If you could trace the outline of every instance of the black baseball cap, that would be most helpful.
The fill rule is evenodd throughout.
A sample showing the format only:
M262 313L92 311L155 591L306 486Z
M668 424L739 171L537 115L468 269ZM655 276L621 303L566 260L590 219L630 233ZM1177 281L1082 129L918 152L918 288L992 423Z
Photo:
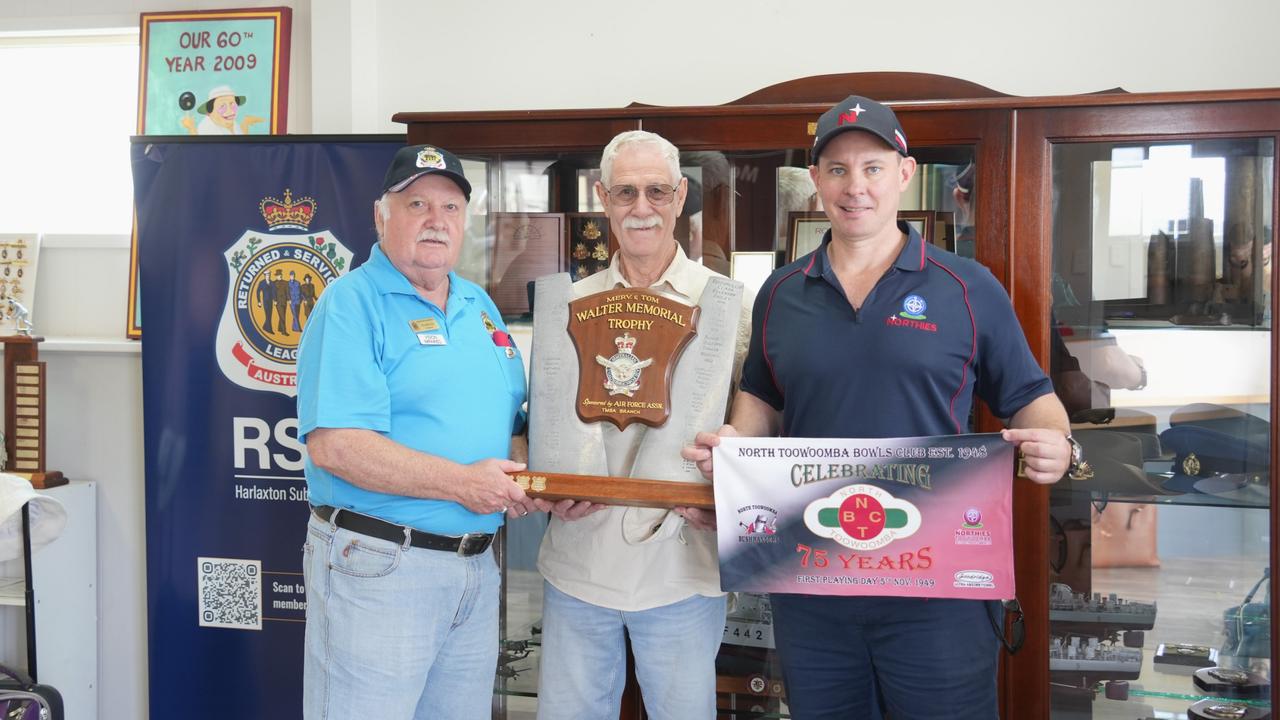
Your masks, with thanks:
M812 153L812 162L816 164L822 150L829 141L841 133L850 130L860 130L871 133L882 139L893 149L904 157L908 155L908 146L902 127L893 111L884 105L865 97L853 95L840 102L821 115L817 124L815 140Z
M445 149L429 145L415 145L401 148L397 151L387 171L382 188L382 192L399 192L421 176L433 174L442 174L458 185L469 202L472 187L465 177L461 163L457 157Z

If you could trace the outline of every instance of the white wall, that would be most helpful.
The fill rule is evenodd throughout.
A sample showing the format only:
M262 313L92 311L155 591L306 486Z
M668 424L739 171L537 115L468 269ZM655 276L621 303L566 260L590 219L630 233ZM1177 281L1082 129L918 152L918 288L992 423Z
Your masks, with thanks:
M864 71L914 71L961 77L1009 94L1035 95L1091 92L1120 86L1132 92L1280 86L1280 50L1271 33L1280 23L1280 4L1272 0L1234 0L1208 5L1198 0L1082 0L1068 5L1013 0L795 4L771 0L654 0L644 4L589 3L563 0L438 3L415 0L381 0L370 23L375 31L354 42L364 69L353 85L376 95L376 108L360 108L360 122L347 124L340 92L314 94L317 132L383 132L401 129L388 120L397 111L618 107L634 101L662 105L721 104L773 83L811 75ZM359 0L313 0L313 47L343 48L348 26L321 18L346 17Z
M389 117L397 111L612 107L638 102L675 105L723 103L776 82L817 74L883 70L928 72L964 78L1006 93L1022 95L1066 94L1121 87L1134 92L1280 86L1280 46L1271 35L1280 24L1280 4L1274 0L1242 0L1208 5L1190 0L1081 0L1068 7L1010 0L963 4L954 2L790 4L757 0L652 1L644 5L561 1L444 3L412 0L4 0L0 5L0 33L136 26L139 11L282 5L295 8L289 122L292 132L341 133L403 132ZM105 720L146 718L146 636L141 387L140 357L110 344L49 343L50 465L77 477L99 480L100 706ZM54 239L42 260L35 318L45 335L123 336L127 244L110 239Z

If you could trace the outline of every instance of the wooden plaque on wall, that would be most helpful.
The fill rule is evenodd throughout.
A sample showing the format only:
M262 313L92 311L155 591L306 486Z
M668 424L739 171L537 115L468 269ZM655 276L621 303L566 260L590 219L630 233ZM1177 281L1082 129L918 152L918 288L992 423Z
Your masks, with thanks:
M487 291L503 315L523 315L530 312L529 283L539 277L563 271L563 255L561 251L564 217L563 213L493 213L490 220L493 231L493 253L490 265Z

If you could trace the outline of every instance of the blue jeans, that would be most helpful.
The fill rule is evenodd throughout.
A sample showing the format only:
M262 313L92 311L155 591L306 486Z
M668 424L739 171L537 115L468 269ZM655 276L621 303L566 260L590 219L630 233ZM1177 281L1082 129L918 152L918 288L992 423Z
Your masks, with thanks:
M835 720L878 718L880 706L895 720L997 720L997 666L999 645L986 602L966 600L871 597L852 598L771 594L776 642L782 666L790 714L796 720Z
M651 720L709 720L715 717L715 659L724 633L725 597L695 596L672 604L647 610L631 612L608 609L578 600L544 582L542 659L539 667L538 720L594 720L618 717L626 667L624 633L629 636L645 708Z
M304 552L304 570L307 600L304 672L304 719L313 720L357 718L489 720L498 650L498 602L499 574L491 551L465 558L449 552L408 547L342 529L311 515Z

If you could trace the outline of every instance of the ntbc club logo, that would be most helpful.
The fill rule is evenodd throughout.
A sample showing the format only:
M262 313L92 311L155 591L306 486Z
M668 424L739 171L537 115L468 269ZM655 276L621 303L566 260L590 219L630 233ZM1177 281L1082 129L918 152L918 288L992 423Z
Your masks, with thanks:
M224 252L230 285L217 333L216 352L220 369L229 380L243 387L295 396L297 350L305 324L324 288L350 269L353 254L328 230L306 232L317 210L315 201L308 197L295 200L287 189L283 200L267 197L260 204L260 210L268 226L268 232L248 229ZM302 233L281 233L288 228Z
M805 525L816 535L834 540L843 546L858 550L873 550L913 534L921 527L921 515L917 507L909 502L895 497L888 492L873 485L856 484L842 488L831 495L811 502L806 508L804 515Z

